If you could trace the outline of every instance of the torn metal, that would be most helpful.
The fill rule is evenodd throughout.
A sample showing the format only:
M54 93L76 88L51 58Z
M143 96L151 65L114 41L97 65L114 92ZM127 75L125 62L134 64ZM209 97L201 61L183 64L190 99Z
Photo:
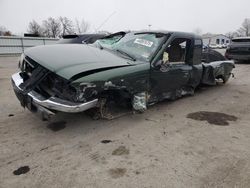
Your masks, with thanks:
M146 92L140 92L142 93L138 93L133 96L132 105L134 110L141 112L144 112L147 108L147 97Z
M203 64L203 75L201 83L204 84L211 85L215 85L217 80L218 79L222 79L224 83L226 83L230 77L232 73L231 72L234 67L235 69L235 66L233 62L231 61L215 61L217 62L212 62L207 64Z

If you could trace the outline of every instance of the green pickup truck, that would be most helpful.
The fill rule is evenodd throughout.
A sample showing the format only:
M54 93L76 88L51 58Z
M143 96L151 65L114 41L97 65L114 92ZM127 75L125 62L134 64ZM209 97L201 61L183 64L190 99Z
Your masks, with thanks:
M20 71L12 76L12 82L15 93L22 106L33 112L37 112L42 115L43 119L47 119L59 112L77 113L92 109L96 109L104 118L104 107L108 102L112 101L118 105L125 102L135 111L143 112L151 105L166 99L176 99L185 95L192 95L197 87L202 84L213 85L219 80L225 83L228 81L232 70L235 66L233 61L218 61L207 63L202 63L202 41L201 37L190 33L163 31L137 31L139 32L120 33L106 37L97 41L93 45L79 44L60 44L34 47L26 50L21 56L19 64Z

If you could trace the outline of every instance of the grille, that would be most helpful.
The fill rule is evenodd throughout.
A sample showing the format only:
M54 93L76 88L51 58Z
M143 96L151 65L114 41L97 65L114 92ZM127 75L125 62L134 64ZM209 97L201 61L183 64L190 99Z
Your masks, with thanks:
M26 55L24 59L21 63L21 73L20 75L23 79L23 83L19 85L22 89L24 94L26 94L32 90L46 77L49 72L50 71L41 66L33 60L27 56Z

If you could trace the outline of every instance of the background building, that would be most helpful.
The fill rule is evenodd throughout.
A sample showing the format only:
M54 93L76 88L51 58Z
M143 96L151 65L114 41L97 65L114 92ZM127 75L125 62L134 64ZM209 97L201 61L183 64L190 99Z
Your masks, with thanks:
M226 36L222 34L206 34L202 36L203 41L203 45L207 46L209 45L211 46L224 47L230 44L231 40Z

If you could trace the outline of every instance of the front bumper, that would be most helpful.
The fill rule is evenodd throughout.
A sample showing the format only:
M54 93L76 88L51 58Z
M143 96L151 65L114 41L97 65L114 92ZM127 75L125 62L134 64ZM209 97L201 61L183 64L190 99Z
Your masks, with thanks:
M94 100L83 103L76 103L58 98L56 97L51 97L47 99L40 94L33 90L31 91L27 94L23 94L23 90L20 88L20 84L22 84L23 80L21 76L20 77L20 72L19 72L12 75L12 83L14 91L21 104L23 107L27 107L30 111L35 112L37 111L47 115L48 116L49 116L53 115L55 111L74 113L82 112L88 110L88 109L96 107L98 103L98 99L94 99Z

